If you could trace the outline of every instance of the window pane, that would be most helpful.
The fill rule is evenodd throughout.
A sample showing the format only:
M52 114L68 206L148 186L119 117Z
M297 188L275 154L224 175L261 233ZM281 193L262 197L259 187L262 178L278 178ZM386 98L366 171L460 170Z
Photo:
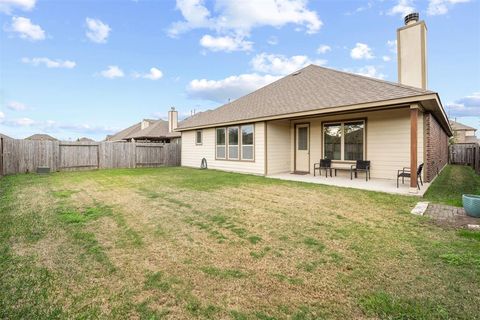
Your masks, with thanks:
M201 144L202 142L202 131L197 131L196 134L196 142L197 144Z
M216 150L217 158L221 159L225 159L226 158L226 154L225 153L226 151L226 147L224 146L217 146Z
M364 122L351 122L344 124L344 154L345 160L363 160L363 148L364 126Z
M298 150L308 150L308 128L306 127L302 127L298 128Z
M228 128L228 133L229 137L228 144L231 145L238 145L238 127L232 127Z
M253 160L253 152L254 148L253 145L248 145L250 146L242 146L242 159L247 160Z
M246 126L242 126L242 145L253 145L253 125L248 125Z
M238 159L238 146L230 146L229 144L228 153L228 158L231 159Z
M217 128L216 131L216 135L217 143L215 144L220 145L225 145L225 140L226 142L225 135L225 128Z
M341 124L329 124L324 126L324 157L328 159L335 160L341 160Z

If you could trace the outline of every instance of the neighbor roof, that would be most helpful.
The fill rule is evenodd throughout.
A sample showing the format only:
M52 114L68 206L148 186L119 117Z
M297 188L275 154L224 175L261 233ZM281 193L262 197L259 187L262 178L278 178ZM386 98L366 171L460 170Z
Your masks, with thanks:
M46 141L48 140L53 141L57 141L57 139L47 134L35 134L30 136L24 139L29 140L39 140Z
M152 123L146 128L133 133L126 136L127 139L154 138L159 138L164 137L168 138L179 137L182 135L178 132L169 132L168 121L160 120L156 120L152 125Z
M310 65L302 69L221 107L211 111L199 113L182 121L179 125L179 130L245 120L316 110L321 109L352 105L418 96L436 93L431 91L340 71L314 65Z
M14 139L4 134L0 133L0 138L9 139Z
M106 140L111 141L115 141L127 139L128 136L133 134L141 130L141 122L139 122L115 134L108 136ZM146 119L143 121L148 121L150 125L154 123L156 121L151 119Z
M477 129L463 124L455 121L453 121L451 119L450 124L451 126L454 131L468 131L472 130L476 131Z

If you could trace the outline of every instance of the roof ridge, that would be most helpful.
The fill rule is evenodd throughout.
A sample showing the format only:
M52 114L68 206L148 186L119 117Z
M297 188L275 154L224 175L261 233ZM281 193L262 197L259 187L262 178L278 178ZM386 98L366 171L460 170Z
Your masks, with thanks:
M331 71L356 77L374 81L399 87L416 91L420 93L435 93L435 91L432 91L427 89L423 89L398 83L396 82L385 80L367 76L362 75L350 72L339 70L332 68L328 68L323 66L312 64L306 67L310 67L311 66L324 69ZM301 68L299 71L302 70Z

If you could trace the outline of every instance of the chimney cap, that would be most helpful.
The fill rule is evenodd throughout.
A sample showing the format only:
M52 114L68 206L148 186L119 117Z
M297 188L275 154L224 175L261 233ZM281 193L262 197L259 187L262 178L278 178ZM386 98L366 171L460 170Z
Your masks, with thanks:
M414 12L405 16L404 21L406 26L407 25L411 23L414 23L419 21L419 14L418 12Z

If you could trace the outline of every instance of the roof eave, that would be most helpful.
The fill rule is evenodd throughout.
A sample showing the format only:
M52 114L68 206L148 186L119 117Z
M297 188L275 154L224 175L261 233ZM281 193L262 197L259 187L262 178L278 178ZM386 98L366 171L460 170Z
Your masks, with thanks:
M318 115L340 111L353 111L361 109L368 109L383 106L390 107L397 107L402 104L408 104L418 102L425 100L438 99L439 102L438 94L435 92L428 92L430 93L416 95L408 97L364 103L338 106L313 110L269 116L245 119L226 122L213 123L209 124L187 127L179 127L175 130L180 132L201 129L231 125L252 122L258 122L270 120L277 120L305 116ZM441 102L439 105L443 111L443 107L441 107Z

